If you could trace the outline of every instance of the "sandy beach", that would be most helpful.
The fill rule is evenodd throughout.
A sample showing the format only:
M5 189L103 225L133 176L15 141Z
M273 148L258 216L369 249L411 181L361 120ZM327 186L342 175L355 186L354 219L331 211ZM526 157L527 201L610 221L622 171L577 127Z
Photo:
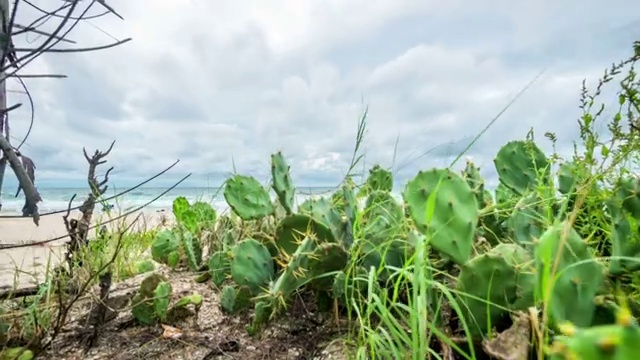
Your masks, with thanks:
M35 225L31 218L0 219L0 245L29 244L57 238L62 238L47 243L7 249L0 249L0 289L13 288L21 288L35 285L42 281L44 272L47 266L53 267L63 258L65 249L64 245L69 239L64 224L62 214L41 217L39 226ZM165 220L171 222L171 210L157 212L133 214L105 225L108 229L116 231L130 224L140 215L129 231L140 231L160 225ZM109 216L102 214L94 215L93 224L102 223L120 215L114 212ZM80 212L72 212L70 219L80 217ZM89 237L93 237L94 232L90 230Z

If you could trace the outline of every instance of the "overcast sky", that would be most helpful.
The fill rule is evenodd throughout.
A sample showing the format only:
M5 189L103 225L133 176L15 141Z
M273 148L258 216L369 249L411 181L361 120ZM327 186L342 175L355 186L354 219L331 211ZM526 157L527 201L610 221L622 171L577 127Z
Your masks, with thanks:
M207 0L137 1L111 0L110 4L125 18L124 22L112 15L80 24L67 36L79 45L61 45L57 48L101 45L132 36L133 41L115 48L82 54L46 54L26 67L22 74L51 73L68 75L67 79L24 79L35 101L35 124L23 151L37 163L37 186L84 183L87 165L80 150L106 149L112 140L117 140L108 164L115 166L112 179L118 184L140 180L181 159L161 184L193 172L191 184L218 184L234 169L267 181L270 153L283 150L298 185L335 184L347 169L353 151L358 121L367 105L369 110L364 146L367 167L376 163L396 169L400 185L420 169L447 165L510 100L545 68L545 72L467 154L482 166L484 175L495 178L492 158L505 141L524 138L532 126L543 148L550 149L543 133L556 132L560 151L569 152L576 137L580 88L583 78L593 87L607 66L630 55L633 41L640 39L640 2L628 0L595 1L507 0L460 1L404 0L237 0L224 2ZM15 144L24 136L29 125L30 109L25 94L11 92L8 102L25 104L10 117ZM22 2L18 20L23 26L40 14ZM34 46L43 40L33 35L14 39L18 47ZM51 0L33 1L52 11ZM11 90L22 90L14 78L8 82ZM90 15L104 11L96 4ZM58 23L53 20L44 27L49 30ZM421 157L427 151L439 145L439 149Z

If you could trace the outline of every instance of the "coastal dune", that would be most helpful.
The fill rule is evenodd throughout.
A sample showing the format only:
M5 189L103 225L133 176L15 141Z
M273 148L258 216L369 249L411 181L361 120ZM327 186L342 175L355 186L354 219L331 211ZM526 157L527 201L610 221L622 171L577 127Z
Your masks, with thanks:
M64 259L65 245L69 239L63 220L63 213L41 217L39 226L36 226L31 218L16 218L0 219L0 290L22 288L36 285L44 280L44 275L47 267L52 268ZM160 225L164 222L173 220L169 211L146 213L140 212L112 222L105 225L109 230L116 231L133 222L137 216L141 215L129 231L143 231ZM103 223L120 215L113 212L109 217L104 214L96 214L93 219L93 225ZM71 213L69 219L80 219L81 213L77 211ZM27 246L2 249L3 245L14 245L23 244ZM61 238L44 244L37 244L41 241ZM96 230L89 230L89 237L93 238Z

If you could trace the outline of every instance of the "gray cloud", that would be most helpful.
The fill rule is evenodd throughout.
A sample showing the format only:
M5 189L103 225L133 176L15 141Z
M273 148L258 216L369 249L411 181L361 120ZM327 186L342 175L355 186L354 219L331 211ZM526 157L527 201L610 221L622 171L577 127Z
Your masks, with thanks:
M161 8L114 0L113 5L127 20L101 19L92 23L117 37L132 36L134 41L123 46L94 53L46 55L32 66L39 71L67 73L69 80L28 82L37 107L36 122L26 149L39 166L40 180L83 178L86 166L81 147L106 149L113 138L118 141L108 163L116 167L114 179L134 181L158 171L178 158L182 160L172 176L194 172L192 183L221 182L233 169L267 179L270 154L281 149L291 164L294 177L300 184L333 183L345 174L353 149L358 119L368 104L369 112L365 145L366 165L396 166L400 184L421 168L447 165L521 89L545 67L545 73L466 154L482 165L483 174L492 177L494 153L508 140L524 138L531 126L544 149L551 150L543 135L548 130L558 134L561 149L568 152L577 136L578 98L583 77L594 83L606 66L630 54L631 44L640 29L640 5L627 0L569 2L534 1L516 4L502 0L477 2L381 1L372 3L359 0L262 3L246 0L221 5L203 1L183 1ZM80 25L72 37L83 45L112 41L92 27ZM28 109L21 109L12 120L16 135L26 133ZM25 102L24 96L15 93L10 100Z

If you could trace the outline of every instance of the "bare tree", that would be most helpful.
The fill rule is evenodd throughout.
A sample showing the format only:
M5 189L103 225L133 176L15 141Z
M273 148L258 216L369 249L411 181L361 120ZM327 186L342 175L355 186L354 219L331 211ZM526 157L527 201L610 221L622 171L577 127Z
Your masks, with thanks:
M35 163L20 149L28 137L34 122L34 102L23 79L28 78L64 78L64 75L54 74L23 74L19 73L27 65L42 54L51 52L62 53L95 51L112 47L128 42L130 38L103 46L88 48L56 48L59 43L76 44L67 38L68 34L83 20L95 19L107 15L114 15L123 19L114 9L103 0L84 1L85 6L81 6L82 0L60 0L54 10L43 9L29 0L6 0L0 0L0 9L2 25L0 32L0 191L1 193L7 162L10 166L20 183L18 191L23 190L25 197L25 204L23 208L23 216L32 216L35 224L39 223L38 203L42 200L35 186ZM6 79L15 78L19 81L28 97L31 108L31 123L27 133L17 146L12 145L10 127L10 112L23 104L7 105ZM16 36L32 33L41 35L42 40L38 45L31 48L18 48L14 46L13 40ZM20 10L25 6L30 7L42 15L30 23L18 24ZM53 32L41 31L42 24L56 22ZM88 15L92 8L100 10L98 14ZM2 203L0 198L0 211L2 208Z

